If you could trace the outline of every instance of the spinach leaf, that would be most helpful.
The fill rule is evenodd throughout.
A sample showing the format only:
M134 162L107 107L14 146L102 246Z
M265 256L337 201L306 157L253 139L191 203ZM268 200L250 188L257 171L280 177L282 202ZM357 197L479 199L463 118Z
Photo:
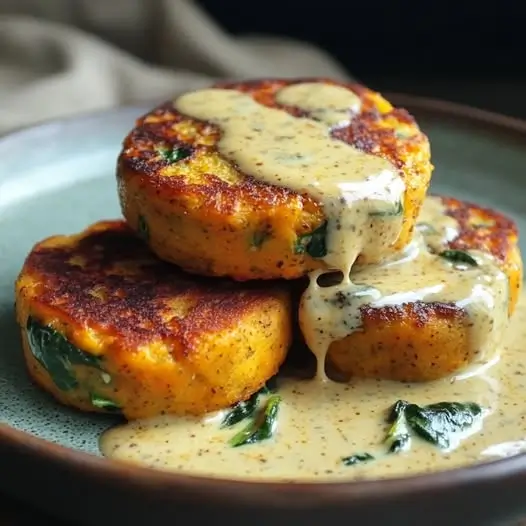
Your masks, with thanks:
M357 454L346 457L341 458L342 463L346 466L350 466L355 465L359 463L367 462L375 459L375 457L368 453L365 453L361 454Z
M139 235L143 240L148 241L149 237L149 228L144 216L140 215L138 217L138 233Z
M323 224L312 232L298 237L294 249L294 254L302 254L306 253L315 258L324 258L327 254L326 242L327 226L326 220Z
M482 409L478 404L474 403L444 402L433 404L421 407L415 404L408 404L404 410L408 425L413 432L425 440L441 448L448 448L454 435L471 427L482 414Z
M232 408L232 410L226 415L221 424L220 428L230 427L254 415L258 406L260 396L262 395L274 393L277 387L277 378L274 376L268 380L266 384L257 392L252 395L248 400L236 403Z
M164 146L157 149L165 161L169 162L171 164L175 163L186 158L190 156L192 152L191 148L188 147L174 146L170 148L165 146Z
M387 421L391 426L388 431L385 441L389 446L389 453L396 453L404 450L410 447L411 433L441 448L448 448L456 434L467 429L472 426L482 413L481 407L476 403L443 402L422 406L400 400L395 403L390 411Z
M271 395L263 411L244 428L230 439L229 444L233 447L237 447L263 441L272 437L277 427L277 420L281 398L279 395Z
M405 408L409 405L407 401L399 400L392 407L387 418L387 422L391 424L390 428L388 429L385 441L389 448L389 453L397 453L406 450L410 447L410 441L411 439L407 425L405 414Z
M478 265L476 260L466 252L458 250L454 250L450 249L451 250L445 250L439 254L439 256L451 262L456 263L465 263L474 266Z
M120 412L121 409L119 405L105 397L92 393L90 396L91 402L93 406L111 412Z
M397 216L402 215L404 208L403 210L403 205L402 201L397 201L394 205L393 209L373 211L369 213L369 216L376 217L386 217Z
M233 406L232 410L226 415L221 424L220 428L230 427L245 419L253 416L258 406L259 392L255 392L249 399L245 401L239 402Z
M396 422L403 414L406 408L409 403L403 400L399 400L390 408L386 421L392 424Z
M30 349L33 355L48 372L57 387L64 391L70 390L77 387L78 383L74 373L73 366L80 365L101 369L101 358L91 355L82 351L73 345L61 334L52 328L42 324L34 318L30 316L27 321L26 330Z

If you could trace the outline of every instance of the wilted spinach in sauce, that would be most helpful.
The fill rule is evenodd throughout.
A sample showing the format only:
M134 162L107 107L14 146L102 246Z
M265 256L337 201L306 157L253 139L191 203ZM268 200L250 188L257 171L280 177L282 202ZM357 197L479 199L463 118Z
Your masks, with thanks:
M405 416L408 426L414 433L414 434L440 448L449 448L454 437L459 433L466 430L475 424L476 420L482 416L482 409L477 403L441 402L421 407L415 404L408 404L404 410Z
M341 460L344 465L349 466L355 465L361 463L371 461L375 459L375 457L368 453L360 453L362 454L357 454L346 457L343 457Z
M276 391L277 385L276 377L271 377L260 390L255 393L247 400L236 403L227 414L222 421L221 426L223 428L232 426L254 415L258 407L261 395L270 394Z
M400 400L393 405L387 418L387 422L391 425L387 433L385 441L388 446L388 451L391 453L395 453L406 450L410 447L410 442L411 438L409 432L405 416L405 409L408 404L407 402Z
M258 406L260 392L258 391L251 396L248 400L239 402L233 406L230 412L226 415L221 424L221 428L230 427L244 420L253 416Z
M231 438L229 442L230 446L237 447L263 441L269 439L274 435L277 425L277 420L281 398L279 395L273 394L268 399L264 408L253 417L251 422L243 429Z
M248 418L252 418L255 414L258 407L262 395L270 394L275 392L277 387L277 381L275 376L266 381L267 382L260 390L256 392L248 399L233 405L229 413L228 412L221 423L221 427L231 427Z
M412 434L440 448L447 449L455 437L475 424L476 420L482 416L482 409L477 403L443 402L422 406L402 400L398 400L390 409L386 421L390 426L386 434L384 441L388 448L387 453L399 453L410 449ZM341 460L345 465L350 466L376 459L369 453L361 453L342 458Z
M474 425L477 419L482 416L482 409L478 404L470 402L465 403L455 402L441 402L424 406L409 403L399 399L391 409L387 421L392 424L388 431L386 441L391 444L389 452L398 452L408 447L411 433L440 448L448 448L456 435Z
M440 253L439 256L453 263L465 263L469 265L476 266L478 265L476 260L465 251L456 250L448 249L450 250L445 250Z

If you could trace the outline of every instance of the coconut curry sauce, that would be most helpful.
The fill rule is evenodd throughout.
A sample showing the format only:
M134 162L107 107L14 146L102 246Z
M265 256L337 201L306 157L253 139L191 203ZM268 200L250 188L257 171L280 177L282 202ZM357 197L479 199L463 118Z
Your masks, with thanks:
M104 434L101 441L102 452L108 457L162 469L233 478L304 480L327 480L389 477L453 468L515 454L526 449L526 406L522 397L526 386L526 366L524 358L524 342L526 338L526 295L523 295L504 342L499 349L501 357L499 361L482 366L469 377L451 378L422 384L406 384L385 381L355 380L347 384L287 378L278 381L277 391L282 399L277 417L277 427L271 439L241 447L232 447L229 441L246 426L247 420L233 426L220 428L226 413L220 413L201 420L166 416L146 421L133 422L111 429ZM449 447L442 448L411 434L409 443L398 453L388 452L396 436L389 436L390 423L386 421L389 408L398 400L404 400L421 406L445 401L462 403L475 402L483 408L482 414L464 432L451 437Z
M445 214L440 199L428 196L421 212L414 241L396 260L352 270L352 282L378 286L385 281L382 295L374 299L377 305L441 296L465 305L481 335L481 349L486 350L473 364L470 371L459 371L457 375L437 381L416 384L358 379L345 383L288 377L279 378L275 394L266 392L249 400L243 408L249 416L232 425L225 425L237 410L221 412L202 419L165 416L145 421L136 421L107 431L101 441L101 449L106 456L157 468L218 476L292 480L376 478L451 468L514 453L526 446L526 408L519 398L526 383L523 342L526 336L526 295L521 298L511 326L507 328L507 283L487 254L475 254L480 266L474 268L446 261L428 249L439 252L447 240L457 237L457 222ZM235 447L250 428L250 405L255 399L258 410L264 413L267 399L278 396L280 401L274 420L265 422L272 429L268 436L242 447ZM421 411L388 420L396 401L406 401ZM480 286L484 302L474 301L475 286ZM427 439L425 426L418 427L428 417ZM440 407L444 400L450 404Z

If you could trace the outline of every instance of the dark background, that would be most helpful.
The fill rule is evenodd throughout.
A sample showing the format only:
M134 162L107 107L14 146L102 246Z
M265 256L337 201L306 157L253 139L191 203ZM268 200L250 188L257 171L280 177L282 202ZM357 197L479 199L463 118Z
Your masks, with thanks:
M299 1L289 0L267 0L261 3L244 0L200 0L200 4L229 31L235 34L246 33L271 33L310 41L319 45L334 55L358 79L374 89L386 91L400 91L451 100L526 118L526 6L519 0L504 0L488 2L469 0L380 0L372 1L340 0Z

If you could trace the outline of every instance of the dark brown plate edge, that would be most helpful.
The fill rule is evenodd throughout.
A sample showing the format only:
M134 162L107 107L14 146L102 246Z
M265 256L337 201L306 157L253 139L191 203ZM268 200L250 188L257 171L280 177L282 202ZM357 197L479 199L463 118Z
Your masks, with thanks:
M253 505L292 510L330 506L345 507L359 500L363 505L368 501L396 500L409 494L415 499L421 495L443 491L458 492L469 487L470 491L497 489L502 492L512 488L517 489L526 483L526 453L482 464L435 473L381 480L323 483L299 482L295 483L234 480L170 473L126 464L92 455L52 443L0 423L0 454L17 455L26 461L33 459L43 461L47 465L54 465L62 472L86 477L94 481L101 477L110 485L133 487L134 490L167 494L174 492L180 498L204 499L220 504L235 500L236 505ZM411 112L439 117L449 117L475 126L488 125L498 132L514 132L526 142L526 121L473 107L441 100L398 93L384 93L385 97L397 106L405 107ZM139 116L154 105L142 104L80 114L19 129L1 138L0 144L21 139L34 133L44 133L64 126L98 121L102 116L117 117L122 113Z

